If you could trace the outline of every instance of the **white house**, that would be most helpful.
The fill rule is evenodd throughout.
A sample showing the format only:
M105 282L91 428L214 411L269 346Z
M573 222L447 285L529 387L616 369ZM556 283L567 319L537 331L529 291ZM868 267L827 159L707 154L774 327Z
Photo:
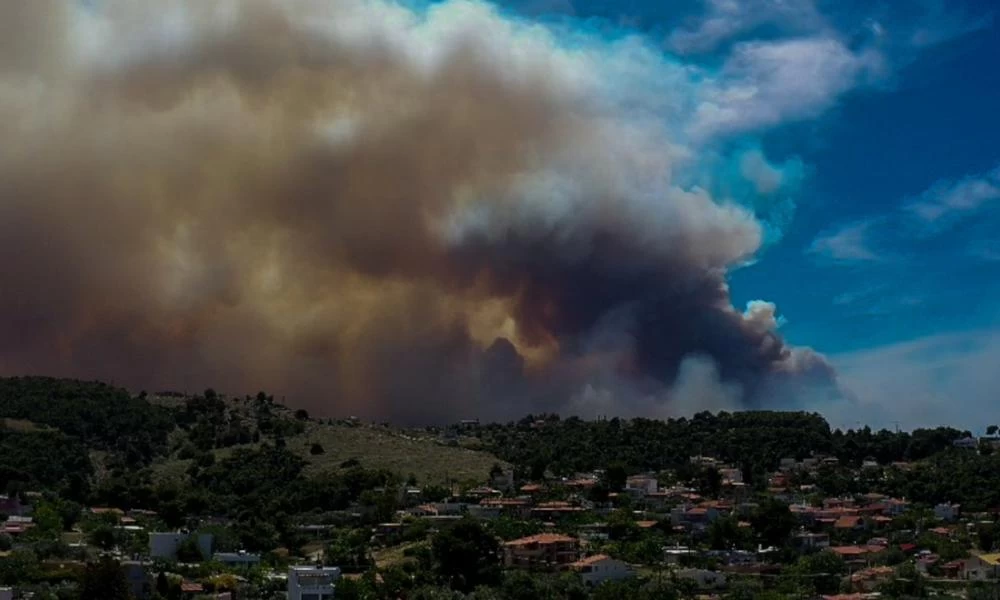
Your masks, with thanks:
M647 476L633 476L627 478L626 482L625 491L632 495L643 496L656 493L658 490L658 481L655 477Z
M611 558L606 555L600 554L581 559L569 565L570 569L579 574L583 584L595 586L607 581L626 579L634 576L635 572L625 562Z
M287 600L332 600L334 596L335 584L342 574L338 567L307 566L294 566L289 568L287 583Z
M934 510L935 516L938 519L946 521L953 521L958 518L960 511L960 504L943 503L935 506Z
M680 569L676 571L676 577L683 579L687 579L693 581L700 590L707 590L724 588L726 584L726 579L725 574L705 569L691 568L689 569Z
M13 600L14 596L14 592L13 588L7 587L0 587L0 600Z
M952 442L954 447L962 448L967 449L976 449L978 446L978 441L975 437L968 436L958 439L957 439Z
M260 563L260 556L257 554L252 554L245 551L233 552L222 553L218 552L213 555L213 561L225 565L229 566L250 567Z
M151 532L149 536L150 557L176 561L178 548L190 537L195 536L197 546L203 558L212 556L213 535L209 534L193 534L185 532Z
M963 579L977 581L995 581L1000 579L1000 554L976 554L964 560L962 574Z

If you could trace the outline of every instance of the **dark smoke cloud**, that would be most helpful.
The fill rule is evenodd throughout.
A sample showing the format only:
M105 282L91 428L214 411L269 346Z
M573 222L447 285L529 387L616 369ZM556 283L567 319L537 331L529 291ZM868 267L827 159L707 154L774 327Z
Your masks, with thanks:
M788 347L777 335L773 304L758 302L743 314L731 306L724 273L759 250L763 229L749 210L683 181L685 169L697 170L699 149L688 147L674 129L684 103L625 93L620 77L676 79L678 98L687 93L681 72L638 44L565 49L545 30L503 19L486 5L453 0L422 14L378 0L100 3L88 7L55 0L0 0L0 335L0 371L108 378L136 388L199 389L209 385L235 392L268 389L321 412L425 421L462 416L509 417L531 410L665 414L678 410L756 406L836 386L833 373L819 354Z

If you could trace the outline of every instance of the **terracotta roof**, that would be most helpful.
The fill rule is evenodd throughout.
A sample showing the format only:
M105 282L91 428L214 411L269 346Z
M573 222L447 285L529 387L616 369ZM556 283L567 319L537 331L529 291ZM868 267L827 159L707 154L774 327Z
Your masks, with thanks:
M589 566L610 558L608 555L602 554L595 555L583 558L575 562L570 564L571 567L578 567Z
M520 487L520 491L525 492L536 492L542 490L542 486L539 484L526 484Z
M831 546L829 549L838 555L846 557L853 556L860 556L869 553L870 550L866 547L854 546Z
M558 543L569 543L579 541L575 538L559 534L539 534L505 542L504 546L520 546L532 544L538 544L542 545Z
M842 516L838 518L834 524L834 527L838 529L851 529L859 526L861 521L860 517L854 516Z
M204 591L203 587L200 583L186 582L181 583L181 591L185 593L199 593Z
M636 525L641 528L650 528L655 526L659 522L652 520L642 520L636 522Z

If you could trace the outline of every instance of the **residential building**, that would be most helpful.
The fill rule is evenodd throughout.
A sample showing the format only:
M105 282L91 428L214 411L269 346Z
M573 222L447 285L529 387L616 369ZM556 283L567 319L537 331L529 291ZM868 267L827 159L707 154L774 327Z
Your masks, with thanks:
M14 592L13 588L9 587L0 587L0 600L14 600Z
M560 570L577 561L579 554L579 540L573 537L557 534L540 534L510 541L504 543L504 564L508 567L534 568L548 570Z
M953 521L958 518L960 511L960 504L943 503L935 506L934 510L935 516L938 519L946 521Z
M672 546L663 548L665 563L669 565L678 565L683 557L696 556L696 552L685 546Z
M804 551L808 551L824 549L830 547L830 539L829 534L823 533L817 533L803 532L794 536L793 541L793 545L798 549Z
M1000 579L1000 554L994 553L992 554L975 554L964 561L962 572L962 578L975 581L995 581Z
M218 552L213 555L213 561L227 566L250 567L260 563L260 555L249 553L243 551L238 552L220 553Z
M689 568L687 569L680 569L675 572L677 577L682 579L686 579L694 582L698 589L703 590L711 590L724 588L726 584L726 579L725 574L705 569Z
M635 572L626 563L603 554L599 554L581 559L568 565L571 570L579 574L583 584L594 586L607 581L626 579L634 576Z
M31 511L31 506L21 503L19 498L16 494L11 496L5 495L0 495L0 513L10 516L23 516L29 514Z
M658 481L655 477L647 476L633 476L626 479L625 491L631 495L642 497L648 494L656 493L658 490Z
M133 597L139 600L145 600L151 597L153 582L153 578L147 570L147 563L139 561L125 561L121 563L121 567L130 590Z
M293 566L289 568L287 584L287 600L332 600L334 596L335 585L341 574L341 570L337 567L309 566Z
M954 440L952 443L954 447L966 449L976 449L978 445L978 441L976 438L969 436Z
M198 548L203 558L212 556L213 535L209 534L193 534L186 532L151 532L149 536L150 557L168 560L176 560L178 548L189 538L194 536Z

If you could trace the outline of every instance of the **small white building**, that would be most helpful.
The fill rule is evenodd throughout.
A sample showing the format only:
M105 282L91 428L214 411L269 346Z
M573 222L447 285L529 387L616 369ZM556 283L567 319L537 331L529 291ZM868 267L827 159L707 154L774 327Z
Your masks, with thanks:
M607 581L612 581L626 579L636 575L626 562L614 559L606 555L600 554L581 559L569 565L570 569L579 574L583 583L590 586L595 586Z
M625 491L630 494L640 496L644 496L650 494L655 494L658 490L658 481L655 477L647 476L633 476L626 479Z
M0 600L13 600L14 596L14 592L13 588L9 587L0 587Z
M259 564L261 560L259 554L252 554L245 551L237 552L218 552L213 555L213 561L227 566L250 567Z
M934 511L936 519L947 521L953 521L958 518L960 511L960 504L943 503L935 506Z
M963 561L962 577L967 580L978 581L995 581L1000 579L1000 554L975 554Z
M197 546L203 558L212 556L213 535L209 534L193 534L185 532L151 532L149 536L150 557L173 561L177 559L177 552L181 545L188 539L195 536Z
M307 566L294 566L289 569L287 581L287 600L332 600L334 596L335 585L341 575L341 570L337 567Z
M711 590L724 588L726 584L726 576L722 573L705 569L690 568L676 570L676 576L681 579L686 579L694 582L698 589L703 590Z

